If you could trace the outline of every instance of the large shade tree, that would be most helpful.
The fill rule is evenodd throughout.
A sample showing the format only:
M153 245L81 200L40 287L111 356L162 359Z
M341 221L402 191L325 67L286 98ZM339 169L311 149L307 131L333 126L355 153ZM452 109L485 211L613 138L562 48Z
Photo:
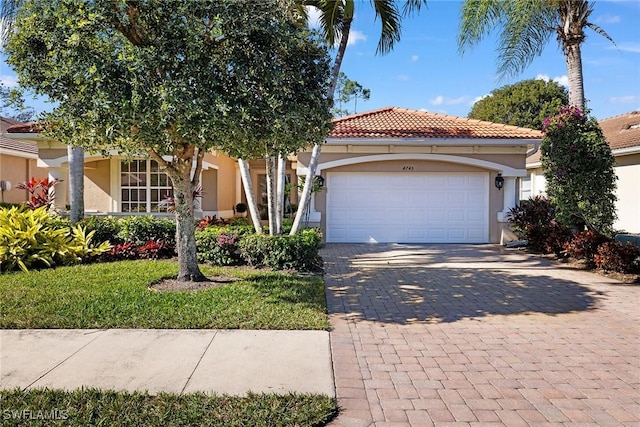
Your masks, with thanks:
M585 103L581 51L581 45L586 37L585 28L589 28L613 42L610 36L601 28L589 20L594 8L594 2L583 0L465 0L462 7L458 38L458 43L461 53L476 44L495 29L499 28L498 55L498 69L501 77L516 75L525 70L537 56L541 54L554 34L565 56L569 81L569 104L584 110Z
M470 118L541 130L545 119L550 116L556 114L558 110L568 102L567 90L556 82L537 79L530 79L496 89L489 95L476 102L467 116Z
M337 46L331 69L330 82L328 93L332 103L349 37L357 5L365 2L355 0L296 0L298 7L294 8L299 17L305 15L305 10L298 6L306 6L318 9L319 15L320 30L325 39L330 46ZM375 18L380 20L381 31L376 53L383 55L390 52L401 37L401 23L403 18L419 11L422 5L426 4L428 0L406 0L402 1L390 0L369 0L375 11ZM311 197L315 175L321 149L321 143L317 143L313 147L301 198L291 232L292 235L297 232L301 224Z
M304 144L320 142L326 134L328 107L326 99L326 51L310 38L309 34L282 12L283 0L261 0L248 9L244 3L231 0L135 1L25 0L17 14L15 24L17 31L10 35L6 51L22 85L59 103L57 108L46 117L50 135L61 140L72 140L89 150L106 152L113 149L130 156L145 155L156 161L172 180L177 226L178 280L205 280L197 265L193 200L202 169L203 157L208 150L218 149L237 157L250 158L281 136L282 149L293 149L301 128L287 113L293 110L304 127Z

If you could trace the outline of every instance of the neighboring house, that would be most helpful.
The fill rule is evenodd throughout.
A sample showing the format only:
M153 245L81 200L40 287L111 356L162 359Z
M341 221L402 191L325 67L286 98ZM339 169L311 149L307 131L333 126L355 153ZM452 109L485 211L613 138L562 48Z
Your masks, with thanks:
M317 194L311 208L311 221L323 226L326 242L495 243L511 239L505 217L517 201L516 178L526 176L525 162L526 154L541 142L540 131L475 120L400 108L390 107L335 119L334 128L322 149L317 171L325 180L325 190ZM310 152L298 153L297 175L305 175L310 158ZM495 184L499 173L504 182L501 190Z
M117 214L127 215L143 213L161 214L164 210L158 203L172 192L171 183L167 175L160 171L156 162L143 157L127 158L113 152L109 158L98 154L85 153L84 176L84 196L85 210L87 214ZM196 216L215 215L222 218L233 217L235 204L245 201L240 175L236 160L214 151L205 155L201 177L202 197L196 207ZM19 144L30 149L34 160L50 177L62 180L56 187L55 209L65 210L68 200L68 167L67 148L63 143L41 136L39 127L34 123L21 123L10 126L7 130L7 135L14 139L20 140ZM266 173L264 161L251 161L250 166L258 203L262 203L266 195L264 187ZM295 184L295 173L289 160L287 174Z
M610 147L615 159L614 169L617 176L617 188L615 193L617 197L616 208L618 218L614 224L614 228L632 233L640 233L640 111L633 111L625 114L605 119L599 122L606 140ZM528 176L521 181L521 199L527 199L532 196L546 193L546 181L544 177L541 161L541 155L539 151L527 158L527 166Z
M37 148L32 145L9 138L5 133L8 128L18 123L13 120L0 117L0 181L10 184L11 189L6 191L2 191L0 200L8 203L21 203L27 200L28 194L26 190L16 189L17 184L28 181L31 177L42 178L47 177L47 169L37 168L37 156L38 152Z

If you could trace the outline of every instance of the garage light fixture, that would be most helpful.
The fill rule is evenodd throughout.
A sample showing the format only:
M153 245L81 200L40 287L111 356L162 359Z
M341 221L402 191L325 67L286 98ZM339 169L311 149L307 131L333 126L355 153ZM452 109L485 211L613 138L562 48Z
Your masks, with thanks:
M318 175L314 177L315 184L320 188L323 188L325 184L325 180L322 176Z
M504 178L501 173L498 173L498 174L495 179L495 187L499 190L501 190L503 188L504 182Z

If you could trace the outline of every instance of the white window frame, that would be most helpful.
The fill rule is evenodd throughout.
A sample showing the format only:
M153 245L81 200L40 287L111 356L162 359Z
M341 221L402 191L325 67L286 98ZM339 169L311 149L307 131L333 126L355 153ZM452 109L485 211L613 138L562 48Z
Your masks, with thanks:
M157 204L169 195L172 195L173 191L170 179L167 174L161 171L159 166L154 160L146 159L134 159L130 161L122 158L119 162L119 211L125 213L158 213L167 212L167 207L162 207ZM144 185L130 185L132 179L140 179L144 181ZM145 162L144 171L138 166ZM154 162L157 166L154 171L151 169ZM152 185L152 178L155 178L156 185ZM136 200L132 200L132 196L137 193ZM125 179L125 174L128 174L128 179ZM132 209L134 205L138 209Z

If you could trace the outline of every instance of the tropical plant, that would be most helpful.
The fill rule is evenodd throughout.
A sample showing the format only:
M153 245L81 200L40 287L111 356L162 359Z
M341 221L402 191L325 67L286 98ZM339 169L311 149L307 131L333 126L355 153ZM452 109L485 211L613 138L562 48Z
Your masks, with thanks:
M319 20L322 34L329 45L337 47L330 75L330 85L327 93L329 103L333 105L333 99L340 73L341 65L345 54L352 23L355 15L356 0L297 0L297 3L307 6L315 7L320 13ZM384 55L392 50L396 42L400 42L401 32L401 19L419 11L422 5L426 4L428 0L404 0L401 12L398 6L399 2L392 0L370 0L375 12L376 20L380 18L381 28L381 35L377 47L377 53ZM298 232L312 195L312 185L320 155L321 142L317 142L313 147L308 167L306 184L303 189L290 235Z
M553 35L555 35L565 56L569 81L569 104L584 110L585 106L581 51L581 45L586 38L584 28L589 28L613 42L610 36L601 28L589 20L594 8L594 3L586 0L465 0L462 7L461 18L458 34L458 46L463 55L467 49L474 45L496 28L500 28L498 43L498 70L501 77L519 74L529 66L535 57L540 55Z
M530 79L496 89L489 95L474 103L468 117L471 118L522 127L541 130L544 119L556 113L560 108L568 103L567 90L556 82L537 79Z
M10 33L4 50L22 85L58 103L56 108L46 116L49 136L95 151L103 152L115 149L125 155L139 155L142 151L158 163L171 179L176 202L177 242L180 281L206 279L198 268L194 232L193 192L199 179L205 152L215 148L237 158L255 158L269 152L291 152L302 144L319 142L326 136L329 108L324 98L327 72L326 51L309 37L309 33L281 13L283 1L265 0L253 3L251 8L238 1L191 0L178 2L151 0L143 2L107 2L23 0L16 16L15 31Z
M615 202L616 175L614 169L614 158L597 121L589 117L576 107L564 107L559 113L545 120L543 127L544 134L541 145L542 164L547 185L547 193L555 209L555 218L565 226L580 230L586 227L591 230L608 236L612 236L612 225L616 217Z
M28 181L22 182L16 185L16 189L25 189L29 194L26 205L29 209L34 210L43 207L47 210L51 210L53 206L55 198L55 187L60 181L56 179L49 180L49 177L40 179L33 177Z
M534 196L536 197L521 202L520 205L510 209L507 219L514 230L519 237L528 240L528 245L534 249L547 253L551 253L560 254L563 250L565 244L570 240L570 230L557 222L555 218L555 209L547 198L542 196Z

